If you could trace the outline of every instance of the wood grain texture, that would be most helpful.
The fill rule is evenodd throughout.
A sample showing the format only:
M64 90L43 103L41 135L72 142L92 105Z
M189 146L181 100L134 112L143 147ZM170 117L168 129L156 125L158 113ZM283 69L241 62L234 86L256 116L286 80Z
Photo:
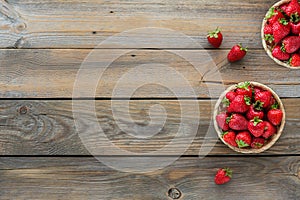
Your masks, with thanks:
M95 84L90 81L100 77L95 75L99 70L104 69L109 56L114 55L118 56L118 50L99 50L94 51L95 55L101 55L101 57L95 57L86 62L89 68L80 82L85 84L79 97L105 97L109 98L113 97L113 92L116 87L125 94L124 97L149 98L156 97L161 98L188 97L211 98L218 98L221 92L228 86L235 83L248 80L260 82L269 86L281 97L299 97L300 91L300 86L299 82L300 70L292 70L276 65L266 54L263 50L250 50L246 57L240 62L229 64L226 59L227 51L223 50L198 51L188 50L181 51L177 50L170 52L162 50L132 50L116 59L106 70L103 74L94 93L93 88ZM82 63L91 50L58 50L41 49L37 50L0 50L0 98L71 98L77 73ZM195 62L195 66L198 67L199 71L186 60L175 54L179 52L183 53L188 57ZM139 70L133 73L133 76L117 86L118 81L135 69ZM153 84L144 84L140 87L136 88L137 83L143 81ZM182 77L190 86L184 84L184 81L177 81ZM196 94L190 94L188 89L193 89ZM159 81L164 81L163 85L159 84ZM158 62L162 66L155 66ZM217 67L213 68L214 62ZM213 60L207 58L209 55ZM176 90L176 94L171 90ZM133 95L128 95L133 91ZM177 73L172 72L171 69Z
M93 158L43 158L39 157L31 158L1 158L0 163L0 174L1 178L0 191L1 199L70 199L74 200L89 199L114 199L118 200L129 199L144 199L148 200L157 199L170 199L167 195L169 189L174 187L178 189L182 195L180 199L192 200L205 199L239 199L242 193L244 198L252 200L262 197L267 200L278 199L300 199L300 179L299 175L300 165L300 157L264 157L260 158L250 157L242 157L206 158L202 159L196 158L181 158L171 165L163 169L153 172L149 172L145 174L139 174L120 172L107 167ZM218 186L214 184L213 179L217 169L223 166L229 166L234 170L233 178L230 182L222 186Z
M191 37L205 47L211 48L206 41L207 30L212 30L219 26L222 28L225 39L222 48L229 48L238 42L242 42L246 45L252 48L261 48L260 29L262 20L268 10L277 0L246 0L242 2L238 0L225 1L227 0L207 1L189 0L185 1L161 0L133 1L129 0L123 1L116 0L110 1L99 0L84 1L74 0L70 1L26 0L7 0L8 4L12 9L2 9L2 13L0 27L0 47L5 48L9 47L14 48L93 48L102 41L113 35L130 29L134 29L144 27L155 27L172 29L185 34ZM162 35L161 40L162 44L168 41L174 41L175 44L177 38L172 35ZM146 43L151 35L146 35L140 40ZM16 23L16 19L22 19L22 23ZM124 47L131 46L124 43ZM147 43L150 47L152 43ZM114 48L113 43L110 47ZM135 35L132 37L139 37Z
M201 155L208 153L211 155L241 155L231 150L220 142L214 129L210 124L212 115L212 108L216 101L202 100L195 102L191 100L176 101L170 100L133 100L129 102L129 116L128 118L125 102L120 100L111 102L99 100L95 102L96 114L97 118L93 119L93 113L88 106L89 101L75 101L81 103L77 107L76 113L81 116L75 121L80 125L79 134L75 126L72 110L72 102L68 100L45 101L47 100L32 101L16 100L18 101L2 100L0 103L0 155L91 155L81 141L79 137L88 137L88 147L96 148L101 152L96 155L125 155L108 149L110 143L106 141L107 137L114 145L124 150L135 153L144 153L153 154L170 143L174 137L176 139L168 149L159 153L163 155L178 155L181 147L189 147L184 153L186 155L199 155L199 151L202 147ZM274 154L300 154L299 148L300 138L299 132L300 128L300 121L299 98L283 99L283 103L285 107L287 116L286 125L281 137L269 150L263 153L267 155ZM106 136L97 138L95 133L92 128L92 122L99 123ZM165 124L161 124L163 121L163 110L152 110L149 114L149 109L159 105L164 108L167 114ZM179 129L182 115L182 107L187 117L185 129ZM199 106L200 116L196 114L196 110L193 105ZM150 138L148 131L156 134ZM199 132L192 131L197 127ZM192 141L191 145L188 140Z

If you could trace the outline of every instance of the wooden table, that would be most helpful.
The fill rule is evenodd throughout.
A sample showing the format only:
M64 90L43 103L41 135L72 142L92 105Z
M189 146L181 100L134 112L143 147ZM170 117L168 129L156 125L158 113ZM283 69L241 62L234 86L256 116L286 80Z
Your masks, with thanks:
M277 199L300 199L300 80L300 70L292 70L276 65L266 54L262 48L260 35L261 21L269 7L277 0L215 0L195 0L177 1L171 0L121 1L115 0L109 1L95 0L85 1L73 0L65 1L51 0L1 0L0 59L1 63L0 72L0 199L144 199ZM274 89L282 99L286 109L287 119L283 135L271 149L258 155L243 155L232 151L219 141L213 128L209 126L212 119L212 107L218 97L221 88L244 80L250 80L263 83ZM168 114L164 127L151 139L136 138L121 130L115 122L111 106L112 98L124 124L129 120L122 103L131 96L113 99L112 92L121 76L137 65L161 63L174 69L186 79L195 92L195 96L184 96L187 89L181 82L170 78L169 74L163 74L162 79L178 90L180 98L165 87L153 84L146 85L136 90L129 102L130 117L140 126L146 126L150 123L149 108L154 105L161 105ZM121 148L136 154L128 157L108 150L100 156L104 158L128 158L129 163L136 162L143 165L144 152L154 162L175 157L176 161L161 169L145 173L133 173L117 170L104 164L93 157L78 135L82 132L77 131L72 108L72 101L83 101L78 113L82 116L90 116L94 115L84 106L94 99L97 119L110 142ZM108 57L122 49L130 50L116 59L108 68L96 88L95 96L79 96L73 100L73 88L80 65L91 51ZM157 39L163 48L148 47L142 48L126 43L122 47L112 44L105 46L96 46L110 36L143 27L166 28L185 35L198 42L203 48L189 47L183 48L177 37L172 34L165 34ZM208 70L203 74L197 72L189 62L173 53L177 51L185 52L189 55L208 54L216 64L217 70ZM182 112L178 101L199 106L200 116L193 110L186 108L189 115L188 126L195 127L194 120L200 118L196 133L188 128L178 132ZM247 55L241 62L230 64L226 61L226 54L233 45L241 42L250 49ZM213 179L217 168L229 166L234 172L232 182L222 186L215 185ZM206 33L218 26L223 30L224 41L220 49L213 49L207 44ZM91 68L87 72L86 83L93 74L93 70L105 63L105 59L96 58L90 62ZM170 142L175 136L177 140L177 144L160 155L153 154ZM91 138L90 144L104 150L108 149L107 143ZM204 146L211 149L207 156L199 154L199 149ZM132 82L149 78L151 73L138 75ZM130 84L119 86L124 90L130 90L134 87ZM178 149L187 146L187 150L178 156ZM223 82L215 81L216 74L220 74ZM154 118L162 114L156 110L153 114ZM217 93L209 93L207 88L213 88ZM155 40L152 34L145 38Z

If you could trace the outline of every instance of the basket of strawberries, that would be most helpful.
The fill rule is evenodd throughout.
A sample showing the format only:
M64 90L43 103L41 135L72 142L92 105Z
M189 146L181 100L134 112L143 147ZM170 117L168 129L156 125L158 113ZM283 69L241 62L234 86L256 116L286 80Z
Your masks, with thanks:
M215 105L214 116L214 126L221 141L236 152L247 153L260 153L270 148L279 138L283 130L285 122L285 111L282 102L276 93L270 88L260 83L254 82L243 82L231 86L224 91Z
M273 5L269 10L266 15L263 21L261 33L263 46L268 55L278 64L292 69L300 69L300 5L298 0L282 0Z

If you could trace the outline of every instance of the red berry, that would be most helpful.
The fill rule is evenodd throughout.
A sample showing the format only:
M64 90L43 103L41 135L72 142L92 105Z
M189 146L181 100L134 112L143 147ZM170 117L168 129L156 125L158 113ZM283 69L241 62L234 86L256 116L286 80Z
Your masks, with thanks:
M236 94L241 95L245 95L251 98L252 98L252 91L253 93L252 88L250 82L246 81L246 82L241 83L237 85Z
M285 18L281 18L283 19L280 19L273 24L273 30L274 42L277 43L278 43L290 33L291 29L290 22L289 24Z
M266 24L264 28L264 34L271 34L272 36L273 32L272 24Z
M235 139L236 135L234 131L227 131L229 132L224 132L222 135L224 141L230 145L236 147L237 147L237 145L235 141Z
M260 101L262 104L263 108L267 108L270 104L270 102L272 95L270 91L260 91L262 92L257 92L255 95L255 101Z
M261 148L264 144L265 143L265 139L260 137L258 138L254 138L251 144L251 147L257 149Z
M282 42L283 47L286 53L291 53L289 54L296 52L300 47L300 36L289 36L285 38L284 38Z
M256 104L250 106L250 108L247 113L246 116L248 120L251 120L255 118L256 117L260 118L258 119L263 119L264 115L264 111L263 113L262 108L263 107L259 106L259 109L255 108L255 105L257 105L257 102ZM258 103L260 106L261 104Z
M228 91L230 92L226 93L226 97L231 103L237 95L234 91Z
M248 122L246 118L243 115L239 114L232 114L231 116L227 118L227 122L229 122L229 126L231 129L240 131L243 130L247 130L248 126Z
M229 53L228 52L227 58L229 62L235 62L240 60L245 56L247 52L247 48L244 48L240 45L236 45L234 46L233 46Z
M250 97L242 95L237 95L234 99L230 104L228 108L227 109L228 112L231 113L235 112L240 113L244 113L248 111L250 107L251 103L251 101Z
M249 132L248 131L244 131L239 133L238 133L236 137L236 142L239 148L242 148L250 146L252 141L252 138Z
M222 42L223 38L222 34L219 28L218 28L214 31L212 31L208 33L207 38L208 42L213 46L216 48L219 48Z
M268 119L272 124L276 126L280 124L282 120L283 116L283 112L279 109L272 109L268 111L267 115Z
M292 33L296 35L299 35L300 33L300 23L295 24L291 22L290 21L291 29Z
M290 60L289 61L290 65L294 67L300 67L300 54L293 54Z
M267 121L265 121L265 128L264 132L262 136L267 139L268 138L275 134L277 131L276 127L275 127L270 123Z
M219 169L216 174L215 177L214 182L215 180L215 183L219 185L224 184L230 181L232 177L232 170L228 168L222 168L224 169Z
M298 2L298 0L292 0L288 5L285 10L286 14L290 17L294 16L292 15L300 14L300 6Z
M265 122L257 117L256 116L253 120L249 121L248 125L248 129L252 134L252 135L256 137L260 137L264 132L265 126Z
M217 115L216 118L217 123L220 128L224 131L225 131L229 130L229 126L227 122L226 124L226 119L228 118L228 114L226 113L221 113Z
M284 61L289 60L290 56L290 54L286 53L283 48L279 45L277 45L277 47L276 45L272 51L272 53L273 57L274 57L282 61Z
M284 18L284 15L279 11L273 7L271 8L270 8L267 14L266 18L268 21L268 23L272 25L277 21L282 18Z

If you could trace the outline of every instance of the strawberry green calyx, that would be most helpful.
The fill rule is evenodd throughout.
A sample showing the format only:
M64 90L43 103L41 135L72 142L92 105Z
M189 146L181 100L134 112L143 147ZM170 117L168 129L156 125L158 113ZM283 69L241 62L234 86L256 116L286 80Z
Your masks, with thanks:
M218 26L216 29L216 30L209 32L207 36L211 38L218 38L218 33L220 33L220 30Z
M235 87L248 90L250 89L248 87L252 84L248 81L246 81L241 83L240 83Z
M241 51L243 51L247 52L248 50L248 48L246 46L245 48L241 45L243 44L238 44L238 46L239 46Z
M274 40L274 36L271 34L265 34L264 39L266 41L270 43L272 43Z
M250 121L254 123L252 124L255 126L257 126L257 124L258 124L264 120L259 119L256 115L256 117L253 117L255 118Z
M271 106L271 109L278 109L279 106L277 102L275 103Z
M286 52L285 45L284 46L283 42L280 48L280 49L282 52Z
M224 132L221 134L223 138L227 133L228 135L228 131Z
M258 142L257 142L253 144L255 145L255 146L259 148L260 148L264 145Z
M244 98L246 105L251 105L251 98L247 96L244 96Z
M262 110L264 102L262 102L258 100L254 103L254 108L257 110Z
M275 12L275 8L273 7L271 7L267 13L266 17L264 18L267 20L276 15L278 14Z
M300 21L300 17L297 11L295 14L294 12L291 16L290 21L294 23L296 23Z
M242 140L236 140L236 142L239 148L248 147L249 145Z
M223 168L224 172L225 170L226 176L227 176L231 178L232 178L232 173L233 171L229 168Z
M228 100L226 97L222 100L223 105L226 107L228 107L230 104L229 98Z
M232 115L226 118L226 124L230 124L229 123L232 118Z
M284 18L281 18L280 20L279 18L279 22L284 25L286 25L284 26L288 25L288 21Z

